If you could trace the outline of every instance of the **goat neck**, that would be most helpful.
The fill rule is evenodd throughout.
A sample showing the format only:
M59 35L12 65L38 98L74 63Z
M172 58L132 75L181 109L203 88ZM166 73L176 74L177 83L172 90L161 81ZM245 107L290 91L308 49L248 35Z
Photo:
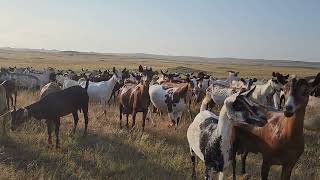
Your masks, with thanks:
M287 132L287 136L290 138L294 138L303 137L303 127L305 114L306 108L306 106L301 106L292 117L286 117L285 119Z

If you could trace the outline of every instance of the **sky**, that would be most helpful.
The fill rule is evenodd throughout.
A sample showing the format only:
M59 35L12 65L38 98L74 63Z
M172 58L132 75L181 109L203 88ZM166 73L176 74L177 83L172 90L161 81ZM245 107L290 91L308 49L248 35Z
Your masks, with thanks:
M314 0L171 0L50 0L0 0L0 47L31 48L37 48L93 52L118 53L146 53L166 55L216 57L254 58L265 59L282 59L312 61L320 61L320 0Z

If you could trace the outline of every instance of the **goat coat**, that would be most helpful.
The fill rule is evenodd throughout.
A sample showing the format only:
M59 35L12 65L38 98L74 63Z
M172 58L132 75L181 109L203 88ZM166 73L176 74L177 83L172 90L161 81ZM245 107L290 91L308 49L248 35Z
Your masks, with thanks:
M87 111L88 107L89 98L88 94L85 89L79 86L74 86L64 90L52 93L47 95L37 102L26 107L24 108L28 111L28 115L33 117L39 120L44 119L56 119L67 115L78 110Z

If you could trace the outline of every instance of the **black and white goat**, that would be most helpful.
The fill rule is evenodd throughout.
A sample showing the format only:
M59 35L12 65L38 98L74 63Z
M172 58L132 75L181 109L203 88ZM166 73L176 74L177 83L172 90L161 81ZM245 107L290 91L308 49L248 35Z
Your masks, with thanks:
M11 130L15 130L18 126L32 117L38 120L46 119L48 134L48 142L50 146L52 144L51 135L53 125L55 125L56 144L56 148L60 147L59 146L59 136L60 118L69 114L73 113L74 123L73 133L75 133L77 125L79 119L77 111L79 110L83 112L85 121L84 137L87 133L88 119L88 107L89 97L87 91L89 82L88 79L85 88L78 86L73 86L69 88L56 92L51 93L44 97L40 100L24 108L19 109L11 112L12 121L11 122Z

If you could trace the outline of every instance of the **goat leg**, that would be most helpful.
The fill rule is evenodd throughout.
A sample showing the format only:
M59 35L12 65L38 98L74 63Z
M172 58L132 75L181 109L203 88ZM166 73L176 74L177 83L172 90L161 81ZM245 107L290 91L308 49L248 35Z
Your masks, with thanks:
M291 174L293 167L293 165L290 164L282 166L281 179L282 180L290 180Z
M148 110L144 110L143 112L142 123L142 129L144 132L145 123Z
M15 91L14 95L15 97L14 110L16 109L17 97L17 91Z
M52 138L51 134L52 130L52 120L46 120L47 127L48 139L48 145L51 146L52 144Z
M88 107L84 108L83 110L85 122L85 129L83 134L84 138L87 134L88 122L89 121L88 116Z
M123 107L120 103L119 108L119 113L120 111L119 118L119 125L121 129L122 127L122 115L123 111Z
M242 166L241 173L244 174L246 173L246 160L248 153L248 149L247 151L246 147L241 155L241 162Z
M59 118L55 120L55 128L56 142L56 148L59 148L60 147L59 134L60 122L60 118Z
M79 120L78 113L76 112L71 113L73 114L74 122L73 133L74 135L77 127L78 121Z
M136 115L136 111L133 111L132 116L133 121L132 124L132 129L135 125Z
M192 170L192 180L196 180L196 158L195 154L193 150L191 150L191 159L193 167Z
M126 114L126 127L129 128L129 114Z
M268 179L268 175L270 170L270 163L265 159L267 158L263 157L263 160L261 168L261 180L266 180Z

